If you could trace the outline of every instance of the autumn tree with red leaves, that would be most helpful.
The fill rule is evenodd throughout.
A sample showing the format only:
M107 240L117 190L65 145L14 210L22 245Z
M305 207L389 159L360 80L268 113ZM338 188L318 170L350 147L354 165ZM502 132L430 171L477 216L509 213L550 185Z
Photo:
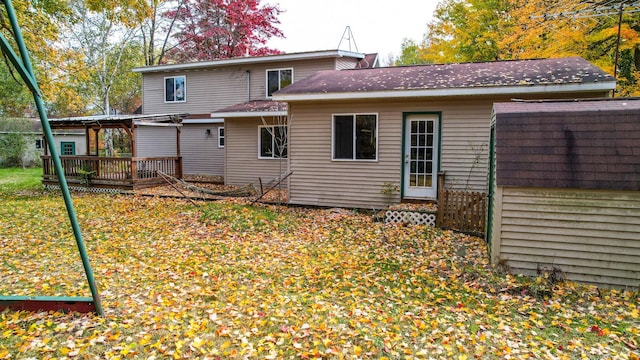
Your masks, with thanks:
M282 11L276 6L266 5L260 6L260 0L186 0L183 6L175 10L167 12L165 16L177 19L177 29L173 36L177 44L167 54L172 61L179 62L199 61L243 56L247 55L254 56L274 54L279 54L278 50L267 48L266 43L272 37L284 37L283 33L276 25L280 23L277 17Z

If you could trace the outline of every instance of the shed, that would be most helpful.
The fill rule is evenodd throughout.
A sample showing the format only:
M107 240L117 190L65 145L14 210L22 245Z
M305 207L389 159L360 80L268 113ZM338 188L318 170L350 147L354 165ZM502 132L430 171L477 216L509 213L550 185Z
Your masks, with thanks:
M515 273L534 275L539 268L560 269L572 280L600 285L619 287L639 287L640 281L640 99L602 99L596 100L495 103L492 120L491 137L489 227L488 236L492 262L505 261Z

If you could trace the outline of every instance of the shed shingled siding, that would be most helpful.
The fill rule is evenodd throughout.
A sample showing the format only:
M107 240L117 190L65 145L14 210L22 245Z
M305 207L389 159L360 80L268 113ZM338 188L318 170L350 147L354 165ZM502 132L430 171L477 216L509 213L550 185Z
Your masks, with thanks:
M181 113L204 114L236 104L252 100L266 99L266 69L294 68L294 82L307 77L320 70L336 69L336 60L332 58L310 60L263 64L252 64L248 66L229 66L211 69L148 73L143 73L143 110L144 114L161 113ZM164 77L186 75L186 102L164 103ZM247 81L250 81L250 97L247 93Z
M287 159L258 159L258 127L263 124L260 119L252 118L233 118L225 120L225 139L226 143L225 162L225 184L230 185L243 186L249 184L254 184L257 189L260 177L265 185L266 184L279 176L281 169L283 173L287 171ZM264 119L269 125L278 124L272 117ZM286 188L286 181L282 185Z
M183 160L183 173L186 175L205 175L220 176L224 175L224 148L218 148L218 128L224 126L221 124L185 124L182 129L181 136L181 152ZM207 135L207 129L211 131Z
M177 156L177 131L175 127L169 127L141 126L136 128L135 132L136 136L136 157L170 157Z
M538 265L550 269L554 267L561 269L572 280L602 285L640 287L640 192L562 189L500 187L502 195L499 201L501 209L500 227L495 229L494 246L500 247L493 260L504 259L514 272L535 276Z
M595 189L626 190L640 191L640 109L623 108L605 111L562 111L567 105L558 104L556 113L536 111L536 104L521 104L529 109L517 114L500 112L501 108L517 105L496 104L496 119L498 132L496 142L497 172L497 186L519 186ZM569 104L575 107L581 104Z

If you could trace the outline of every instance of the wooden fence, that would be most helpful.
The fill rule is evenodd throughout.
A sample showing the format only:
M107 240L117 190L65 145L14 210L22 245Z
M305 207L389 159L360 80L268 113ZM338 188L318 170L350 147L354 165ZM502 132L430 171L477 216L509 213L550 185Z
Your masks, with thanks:
M441 228L454 230L479 236L483 236L486 230L486 222L487 194L482 192L471 192L465 191L441 189L438 195L438 208L437 225Z

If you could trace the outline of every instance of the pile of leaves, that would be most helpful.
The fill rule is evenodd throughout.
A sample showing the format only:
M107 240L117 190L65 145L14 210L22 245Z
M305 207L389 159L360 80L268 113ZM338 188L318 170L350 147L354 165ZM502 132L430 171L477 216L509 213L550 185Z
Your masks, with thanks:
M496 271L488 263L483 239L424 227L374 223L367 214L314 209L249 206L240 199L192 205L183 200L111 195L75 195L76 207L105 310L104 318L91 314L0 312L0 359L48 358L205 358L390 358L594 358L638 359L640 325L637 292L600 289L542 276L534 280ZM35 196L0 196L0 295L90 296L60 197L50 194Z

